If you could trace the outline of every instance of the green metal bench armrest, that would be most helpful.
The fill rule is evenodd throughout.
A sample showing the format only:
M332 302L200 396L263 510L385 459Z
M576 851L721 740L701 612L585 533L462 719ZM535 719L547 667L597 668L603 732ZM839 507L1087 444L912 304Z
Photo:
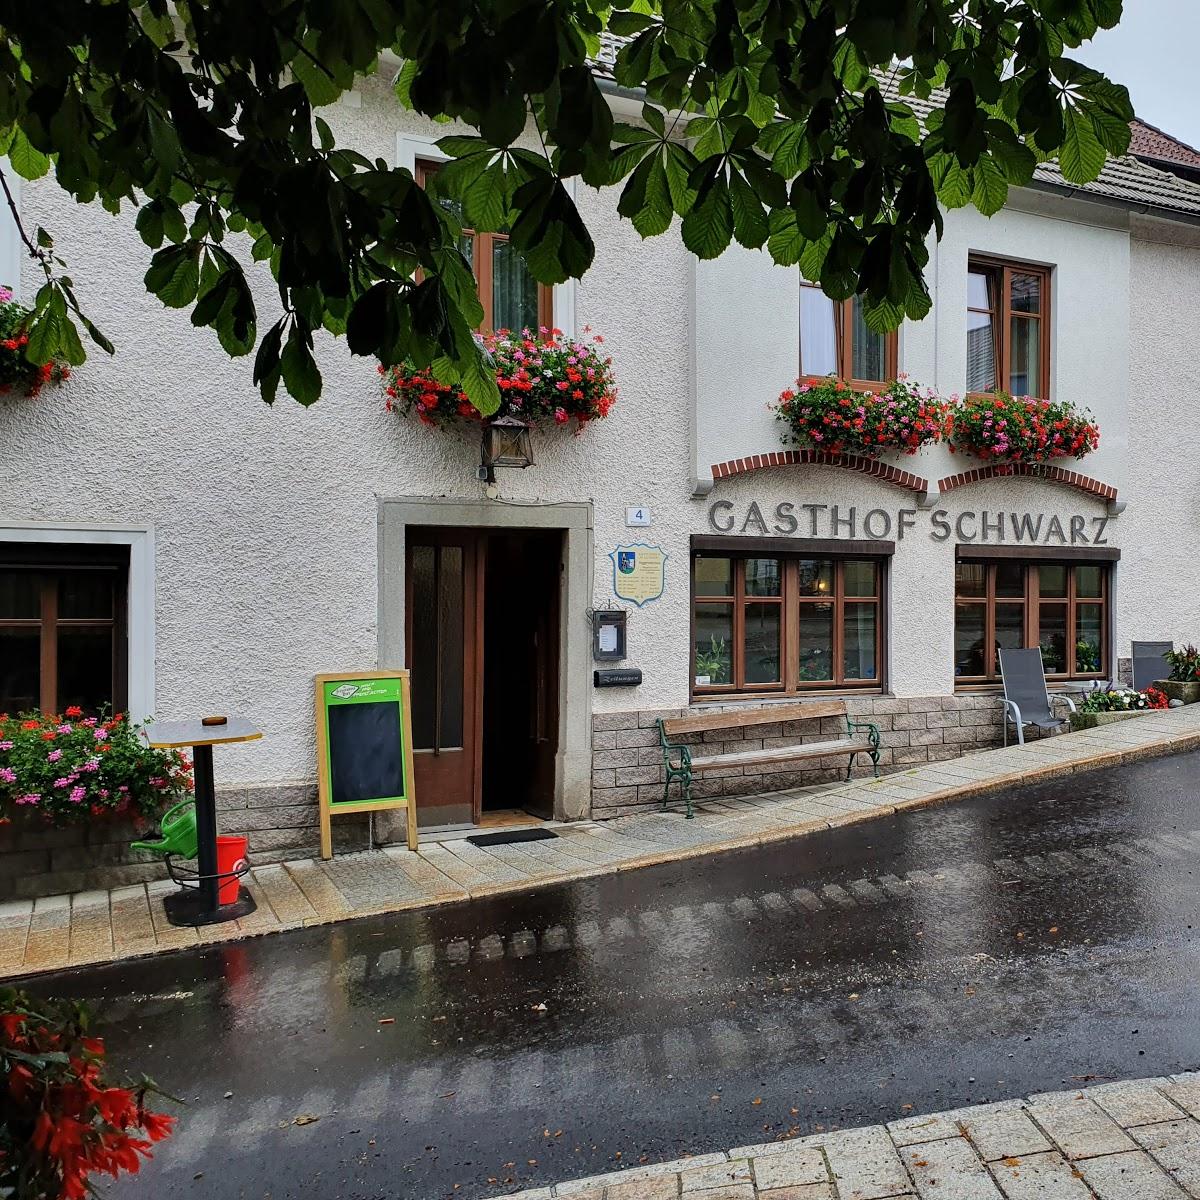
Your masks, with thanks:
M662 746L667 764L672 770L678 770L691 769L691 753L689 745L670 743L664 739ZM677 755L679 760L677 767L672 764L671 759L673 755Z
M668 766L670 766L670 756L674 753L680 755L680 767L690 767L690 747L685 744L671 742L668 738L662 718L656 722L659 730L661 746Z
M848 733L852 734L856 731L867 731L869 744L876 749L880 746L880 729L875 723L856 721L847 718Z

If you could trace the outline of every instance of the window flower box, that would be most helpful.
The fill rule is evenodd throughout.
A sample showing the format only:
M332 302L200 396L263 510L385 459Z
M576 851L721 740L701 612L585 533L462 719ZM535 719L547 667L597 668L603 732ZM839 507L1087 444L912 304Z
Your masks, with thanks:
M27 331L32 314L30 310L13 299L11 288L0 285L0 394L15 392L34 398L47 382L61 382L70 376L70 368L65 362L54 361L40 364L31 361L25 356L29 339Z
M994 463L1036 465L1067 457L1081 459L1098 447L1100 431L1090 412L1064 402L1012 396L1002 391L988 395L969 395L949 409L946 425L946 440L952 453L961 453Z
M939 439L946 417L946 405L932 390L919 388L903 376L875 391L860 390L833 376L817 380L797 380L795 386L785 390L770 408L785 427L784 441L795 445L875 459L887 453L911 454Z
M501 395L499 410L485 417L474 407L459 386L438 382L429 368L417 368L408 363L392 367L379 366L387 411L406 417L416 416L424 425L439 428L476 428L482 423L508 420L536 427L566 426L573 421L577 433L591 420L606 417L617 397L611 357L603 353L603 338L596 334L585 340L565 337L560 329L501 331L482 337L482 347L492 358Z

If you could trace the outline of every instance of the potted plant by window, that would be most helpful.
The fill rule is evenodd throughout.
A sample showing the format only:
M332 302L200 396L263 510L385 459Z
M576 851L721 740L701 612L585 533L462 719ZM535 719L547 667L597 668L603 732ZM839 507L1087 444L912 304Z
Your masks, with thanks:
M1164 656L1171 665L1172 670L1168 679L1155 681L1154 686L1164 691L1171 700L1178 700L1185 705L1200 701L1200 648L1188 643L1183 649L1169 651Z
M1153 686L1141 692L1130 689L1118 689L1088 692L1078 703L1076 711L1069 714L1072 730L1092 728L1137 716L1148 711L1168 708L1168 697L1163 691Z
M713 635L710 639L707 647L696 646L694 659L695 686L723 685L730 682L730 653L726 640Z

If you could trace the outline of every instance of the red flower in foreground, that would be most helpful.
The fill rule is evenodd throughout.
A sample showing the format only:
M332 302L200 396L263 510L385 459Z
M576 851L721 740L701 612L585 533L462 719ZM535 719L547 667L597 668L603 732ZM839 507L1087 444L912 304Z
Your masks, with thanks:
M175 1118L147 1109L146 1096L154 1087L146 1081L136 1089L109 1085L103 1078L104 1042L86 1033L91 1017L81 1004L37 999L13 989L0 989L0 1079L8 1082L0 1099L0 1194L48 1200L82 1200L91 1194L91 1176L137 1171L154 1144L170 1134Z

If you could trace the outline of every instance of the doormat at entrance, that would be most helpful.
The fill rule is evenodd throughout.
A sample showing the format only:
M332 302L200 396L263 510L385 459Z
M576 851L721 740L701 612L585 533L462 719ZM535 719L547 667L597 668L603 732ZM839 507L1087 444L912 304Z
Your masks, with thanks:
M505 830L493 833L471 836L465 839L468 843L481 847L556 838L558 836L555 832L541 828Z

